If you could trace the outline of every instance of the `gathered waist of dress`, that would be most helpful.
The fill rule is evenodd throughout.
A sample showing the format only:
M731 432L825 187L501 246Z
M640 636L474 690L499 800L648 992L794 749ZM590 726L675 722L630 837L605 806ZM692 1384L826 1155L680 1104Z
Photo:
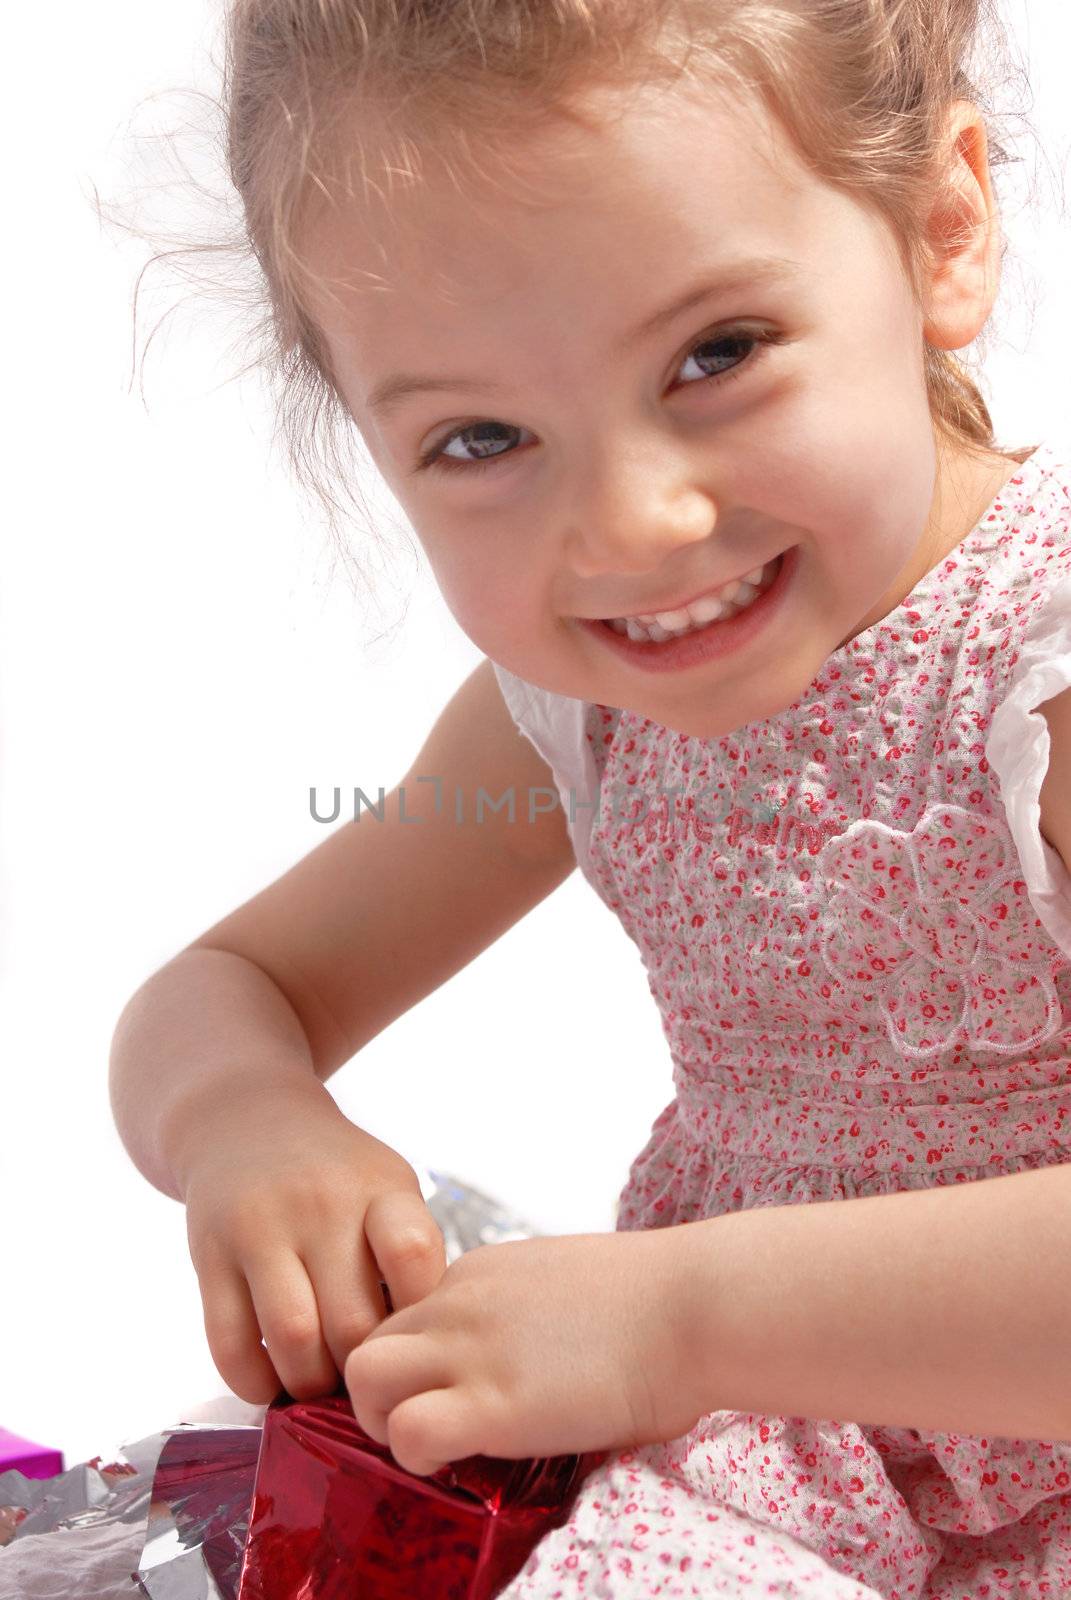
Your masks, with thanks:
M942 1075L923 1085L913 1082L860 1085L824 1081L787 1086L767 1081L753 1085L725 1076L701 1079L675 1070L677 1116L692 1142L716 1155L750 1156L770 1163L911 1174L936 1168L985 1166L1009 1157L1052 1151L1054 1159L1071 1159L1071 1081L1014 1083L1006 1067L981 1086L974 1074Z

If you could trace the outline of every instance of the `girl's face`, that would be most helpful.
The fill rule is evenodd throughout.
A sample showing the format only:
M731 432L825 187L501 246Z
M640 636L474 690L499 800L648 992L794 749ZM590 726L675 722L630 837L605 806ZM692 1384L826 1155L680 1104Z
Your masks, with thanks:
M376 251L368 201L321 212L310 226L306 248L332 290L313 302L347 404L377 466L413 525L454 618L483 653L523 678L566 695L633 710L683 732L709 738L784 709L804 693L831 652L890 611L969 530L1015 466L996 455L979 467L937 457L923 374L923 323L889 232L874 216L809 174L777 122L757 108L674 85L619 97L604 90L584 97L589 124L555 123L523 147L525 182L512 181L488 150L482 164L494 180L477 208L431 171L417 190L390 201L389 245ZM775 610L728 654L656 671L616 649L617 635L589 621L664 611L759 568L795 549ZM376 394L401 376L435 380L381 404ZM515 177L517 150L503 146Z

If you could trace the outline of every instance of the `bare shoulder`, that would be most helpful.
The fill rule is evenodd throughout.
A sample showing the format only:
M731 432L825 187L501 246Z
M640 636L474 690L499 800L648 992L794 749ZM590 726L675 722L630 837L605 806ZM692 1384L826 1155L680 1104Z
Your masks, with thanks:
M1040 829L1045 839L1060 855L1065 864L1071 872L1071 687L1036 708L1045 718L1050 738L1050 752L1048 768L1040 792Z

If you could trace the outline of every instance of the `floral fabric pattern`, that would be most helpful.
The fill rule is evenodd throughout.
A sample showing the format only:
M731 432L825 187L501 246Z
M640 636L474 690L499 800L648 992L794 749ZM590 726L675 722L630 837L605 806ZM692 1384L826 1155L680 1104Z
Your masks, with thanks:
M821 961L836 981L879 1009L888 1027L890 1041L906 1059L927 1059L959 1042L978 1050L1013 1053L1043 1042L1061 1026L1062 1008L1048 973L1059 956L1031 909L1009 830L1001 821L952 805L929 808L908 834L876 821L862 821L828 842L815 862L833 893L816 924Z

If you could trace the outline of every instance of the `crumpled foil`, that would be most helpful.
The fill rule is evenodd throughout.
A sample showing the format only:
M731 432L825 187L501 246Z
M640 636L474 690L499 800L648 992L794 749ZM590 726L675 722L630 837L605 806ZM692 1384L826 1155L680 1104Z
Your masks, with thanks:
M265 1408L252 1407L232 1396L200 1408L201 1420L179 1424L122 1447L107 1464L98 1456L50 1479L29 1479L15 1469L0 1475L0 1600L128 1600L139 1595L154 1600L236 1600ZM470 1248L537 1236L540 1232L498 1201L442 1172L416 1167L423 1198L443 1234L448 1265Z

